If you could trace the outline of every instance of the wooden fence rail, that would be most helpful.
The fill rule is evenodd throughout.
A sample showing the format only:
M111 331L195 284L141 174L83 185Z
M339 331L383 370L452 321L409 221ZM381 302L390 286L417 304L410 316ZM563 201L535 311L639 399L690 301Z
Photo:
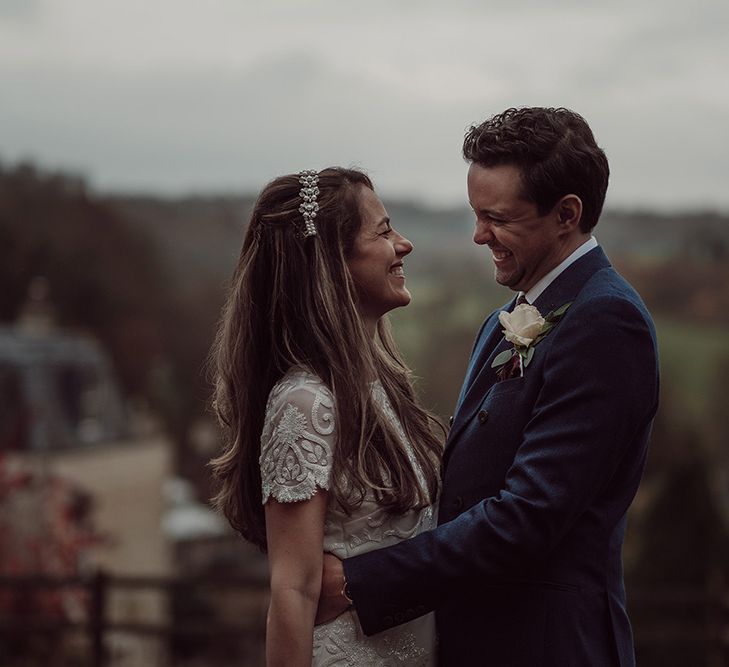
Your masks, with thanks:
M39 593L67 588L85 591L89 602L85 621L72 621L60 619L48 620L38 616L24 616L20 618L4 618L0 607L0 635L13 637L75 632L86 634L92 667L105 667L109 664L106 640L109 634L114 632L168 640L176 637L246 639L263 641L263 628L242 626L222 623L213 618L207 621L158 623L119 621L108 619L108 600L113 591L136 590L169 594L201 587L238 591L242 594L252 592L263 594L267 589L267 582L255 577L198 577L172 578L143 576L112 576L101 571L90 577L75 577L55 578L39 576L17 577L0 577L0 592L9 591L18 594Z
M179 578L114 576L99 572L88 578L0 577L0 594L8 591L18 594L46 592L66 588L84 590L88 600L86 620L77 622L60 619L49 620L38 616L4 617L0 606L0 643L3 636L25 637L55 633L82 633L86 636L91 666L96 667L110 667L107 639L111 633L122 633L167 641L182 638L245 640L263 643L263 625L252 627L224 623L213 617L192 622L173 617L169 623L149 623L109 619L108 604L110 595L115 591L134 590L169 594L182 593L200 587L265 596L267 583L255 577L197 577ZM659 650L669 653L678 648L689 649L704 656L701 664L729 667L729 588L719 587L712 590L698 588L632 589L629 596L629 608L634 625L637 653L649 655ZM639 664L660 664L659 660L644 659Z

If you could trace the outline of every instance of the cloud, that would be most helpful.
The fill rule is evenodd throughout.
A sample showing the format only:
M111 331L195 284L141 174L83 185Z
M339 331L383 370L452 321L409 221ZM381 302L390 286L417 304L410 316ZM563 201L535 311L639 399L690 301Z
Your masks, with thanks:
M9 21L26 20L38 17L39 8L39 4L38 0L0 0L0 21Z
M28 154L52 165L82 169L101 188L183 190L257 189L276 173L332 164L358 164L370 170L380 190L443 203L464 202L464 168L459 149L465 127L511 105L566 105L586 116L610 157L614 172L609 201L615 204L671 206L708 201L729 209L729 193L723 185L729 172L729 156L715 148L725 124L729 93L723 84L729 56L719 25L729 17L729 9L711 0L685 7L677 2L618 3L599 7L567 0L546 4L527 2L495 5L467 0L389 3L379 0L366 4L310 2L242 3L230 0L171 2L77 0L72 3L39 4L39 21L12 30L0 21L0 83L4 97L0 110L0 157L7 161Z

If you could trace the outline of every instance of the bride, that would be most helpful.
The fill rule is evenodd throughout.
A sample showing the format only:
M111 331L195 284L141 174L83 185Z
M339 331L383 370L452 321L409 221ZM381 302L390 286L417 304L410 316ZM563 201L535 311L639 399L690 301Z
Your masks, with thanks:
M215 408L227 435L227 449L211 463L220 485L214 503L243 536L267 551L270 568L270 602L265 643L268 665L434 665L435 631L432 613L369 638L362 634L353 607L329 623L314 627L322 573L323 550L345 558L394 544L435 526L442 440L434 431L435 421L416 401L407 370L392 339L385 313L410 302L402 263L413 245L393 228L368 176L358 170L332 168L279 177L262 190L251 216L213 352L216 372Z

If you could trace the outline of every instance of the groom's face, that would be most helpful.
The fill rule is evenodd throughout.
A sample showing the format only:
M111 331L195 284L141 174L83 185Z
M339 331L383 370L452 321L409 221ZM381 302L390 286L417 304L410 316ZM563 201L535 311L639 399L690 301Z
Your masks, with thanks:
M511 165L487 167L472 162L468 175L468 188L469 202L476 216L474 242L490 248L495 267L495 278L497 282L514 290L528 291L534 284L561 261L560 225L556 211L552 210L543 216L539 215L535 204L522 196L521 170Z

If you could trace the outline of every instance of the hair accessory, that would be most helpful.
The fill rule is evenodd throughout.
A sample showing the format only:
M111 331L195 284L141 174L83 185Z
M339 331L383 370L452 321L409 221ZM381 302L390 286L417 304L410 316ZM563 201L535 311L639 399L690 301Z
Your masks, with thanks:
M299 194L303 201L298 210L303 214L304 222L304 226L303 237L308 237L317 235L317 231L313 221L319 208L316 198L319 193L319 189L317 185L319 179L318 172L311 170L305 170L299 173L299 181L302 186Z

